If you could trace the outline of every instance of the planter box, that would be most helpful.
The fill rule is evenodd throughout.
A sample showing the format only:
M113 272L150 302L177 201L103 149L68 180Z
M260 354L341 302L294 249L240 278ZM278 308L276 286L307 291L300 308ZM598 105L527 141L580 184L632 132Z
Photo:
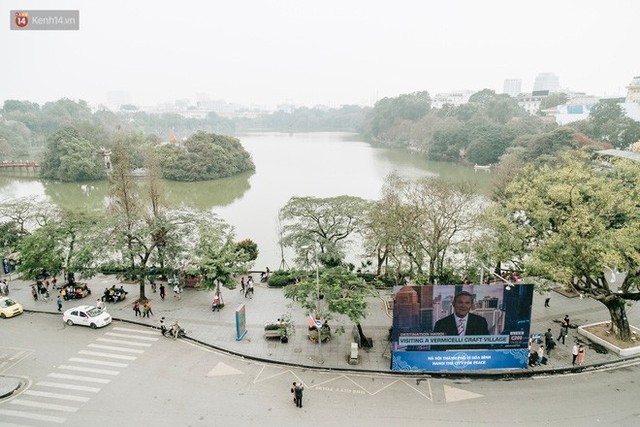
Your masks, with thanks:
M640 353L640 342L637 346L626 348L621 348L585 330L584 328L590 327L596 325L604 324L608 324L610 322L599 322L591 324L578 327L578 333L586 337L590 340L602 346L623 357L632 356ZM640 336L640 329L630 326L632 331L636 333L637 336Z

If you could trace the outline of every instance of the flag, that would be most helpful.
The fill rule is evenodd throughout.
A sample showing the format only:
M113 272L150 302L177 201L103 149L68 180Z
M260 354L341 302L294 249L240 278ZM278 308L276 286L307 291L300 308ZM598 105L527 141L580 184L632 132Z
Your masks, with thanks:
M176 143L177 141L177 139L173 132L170 132L169 134L169 138L170 142Z

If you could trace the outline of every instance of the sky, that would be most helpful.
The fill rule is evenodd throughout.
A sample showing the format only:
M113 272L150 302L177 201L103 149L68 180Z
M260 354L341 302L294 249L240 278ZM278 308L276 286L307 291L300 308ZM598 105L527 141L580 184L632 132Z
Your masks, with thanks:
M181 99L195 100L198 93L229 102L270 107L285 103L301 106L326 105L336 107L347 104L372 105L380 99L427 89L431 95L448 91L492 89L502 93L504 78L522 78L522 90L531 92L536 74L549 71L559 76L561 88L602 96L626 95L626 87L640 73L639 34L640 0L414 0L381 1L375 0L180 0L1 0L0 7L5 24L0 24L0 103L9 98L42 103L63 98L82 99L92 103L106 103L109 91L126 91L136 105L151 105ZM10 31L11 10L53 10L80 10L80 31Z

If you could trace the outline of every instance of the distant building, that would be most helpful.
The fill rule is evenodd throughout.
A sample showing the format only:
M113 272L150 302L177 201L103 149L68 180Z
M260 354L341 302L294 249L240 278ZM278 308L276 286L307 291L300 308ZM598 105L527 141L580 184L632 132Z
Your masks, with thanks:
M636 103L640 104L640 76L635 76L632 81L627 87L628 92L627 93L626 100L625 98L626 103Z
M114 110L119 110L122 105L132 104L132 99L130 91L119 90L121 91L109 91L107 94L107 101L108 107Z
M503 87L503 93L515 98L521 93L522 79L505 79Z
M450 104L456 106L462 105L468 103L469 99L474 92L469 90L461 90L463 91L458 91L446 93L441 93L434 95L432 103L432 108L442 108L442 106L446 104Z
M548 90L541 90L539 91L535 91L530 94L521 94L516 97L519 106L532 115L537 114L540 109L540 106L543 99L550 95Z
M540 73L536 78L534 83L533 92L541 91L556 92L560 90L559 77L552 73Z

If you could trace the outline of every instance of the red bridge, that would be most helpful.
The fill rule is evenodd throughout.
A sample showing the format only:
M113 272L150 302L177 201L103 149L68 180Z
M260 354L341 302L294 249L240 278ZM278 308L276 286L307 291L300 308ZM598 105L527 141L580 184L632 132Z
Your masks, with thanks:
M39 163L35 161L25 160L21 160L17 161L4 161L0 162L0 171L7 171L10 173L17 173L21 174L25 173L29 174L31 173L36 174L40 167Z

